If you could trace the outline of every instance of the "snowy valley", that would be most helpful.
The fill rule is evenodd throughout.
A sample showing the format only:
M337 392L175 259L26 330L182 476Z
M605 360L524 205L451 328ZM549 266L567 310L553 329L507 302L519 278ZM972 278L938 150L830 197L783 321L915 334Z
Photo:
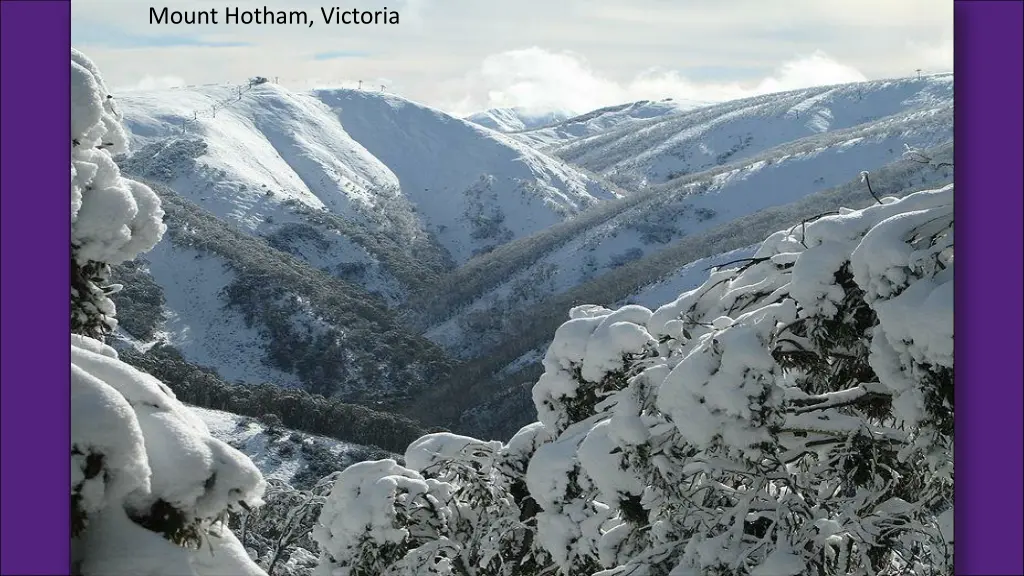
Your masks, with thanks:
M709 266L740 258L771 230L844 206L865 206L873 200L859 173L866 170L879 193L900 195L951 181L952 74L798 90L712 105L644 101L601 109L544 126L502 134L387 93L352 90L316 90L299 94L268 83L245 91L210 85L128 95L117 100L136 150L120 163L127 173L146 180L165 200L169 232L130 275L161 293L160 310L145 306L153 328L123 338L139 351L158 341L176 349L188 362L215 370L225 382L297 387L468 433L505 438L530 419L529 385L539 374L539 359L566 309L581 301L606 305L651 301L645 294L677 294L698 285ZM904 157L907 146L928 151L932 165Z

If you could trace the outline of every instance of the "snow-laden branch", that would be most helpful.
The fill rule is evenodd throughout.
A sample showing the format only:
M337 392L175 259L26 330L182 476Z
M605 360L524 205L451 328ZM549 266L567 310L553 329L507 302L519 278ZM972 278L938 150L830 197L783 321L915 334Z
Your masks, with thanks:
M205 425L159 380L120 361L116 352L99 340L116 326L114 304L107 298L120 287L106 285L108 265L126 261L154 247L165 231L159 198L147 186L123 177L111 155L126 152L127 140L113 101L94 63L74 49L71 54L71 412L71 543L74 573L86 576L204 575L209 574L263 575L223 522L228 513L248 510L260 503L265 481L248 457L211 436Z
M321 534L326 566L355 575L371 566L385 574L539 574L620 576L862 574L949 574L952 497L952 355L953 191L951 187L885 200L863 210L838 210L771 235L751 258L714 270L705 284L654 311L633 305L614 310L596 306L577 306L556 333L543 361L545 371L532 390L539 421L523 429L507 447L453 435L429 436L411 445L407 457L413 470L388 465L388 480L351 469L351 478L341 478L328 504L367 507L372 500L365 481L397 486L411 478L408 499L390 489L375 501L387 518L378 529L354 516L346 519L346 529ZM509 559L529 559L530 570L515 572ZM514 465L495 465L507 453L515 453ZM404 531L398 540L385 542L388 530ZM478 561L496 555L504 561L488 564ZM514 525L517 545L505 539ZM491 556L473 551L491 545Z
M846 406L851 406L859 402L868 402L891 397L886 391L878 386L872 386L861 384L853 388L790 400L790 405L794 407L791 411L794 415L813 411L834 409Z

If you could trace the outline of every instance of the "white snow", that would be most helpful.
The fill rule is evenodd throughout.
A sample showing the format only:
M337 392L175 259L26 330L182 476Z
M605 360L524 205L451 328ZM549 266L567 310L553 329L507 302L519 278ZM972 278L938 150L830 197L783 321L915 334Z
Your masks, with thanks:
M559 110L549 111L538 111L525 108L514 107L510 108L495 108L475 113L465 117L467 121L504 133L520 132L526 130L530 130L561 122L573 116L572 112Z
M755 569L750 572L750 576L798 576L804 572L806 568L805 560L794 551L783 548L778 548L769 555L762 564L758 565Z
M245 549L232 532L221 524L215 532L211 532L208 538L209 545L202 548L194 553L192 559L192 564L196 572L201 576L264 576L264 571L252 561ZM167 571L160 574L168 574Z
M281 203L290 200L362 221L383 205L384 191L396 190L416 208L421 229L436 234L458 263L466 260L473 252L538 230L559 221L600 200L614 197L613 193L575 169L494 132L436 110L390 95L352 90L318 90L310 93L292 92L268 83L238 95L235 86L204 86L152 92L131 92L122 105L132 139L143 145L181 138L199 139L207 145L206 152L196 160L204 167L200 172L173 174L171 188L219 216L255 233L267 219L282 220L289 210ZM502 218L507 234L481 238L480 219Z
M551 428L561 430L568 422L564 404L573 400L581 393L573 373L577 368L586 386L597 387L601 385L604 375L622 369L627 354L643 352L644 348L654 343L654 339L641 327L651 315L651 311L640 306L626 306L614 312L598 306L580 306L569 311L571 319L558 329L543 361L545 371L533 389L533 399L538 411L538 420Z
M71 497L76 523L71 539L72 557L76 572L85 576L132 575L136 576L236 574L258 576L264 572L253 563L232 535L221 533L226 513L261 504L265 481L251 460L211 435L202 421L177 400L169 388L154 377L120 361L114 349L95 339L71 334ZM122 177L110 154L126 151L124 133L114 105L94 64L80 52L71 50L72 103L71 236L79 262L120 263L154 247L165 231L160 200L148 187ZM180 529L195 532L177 543L146 527L147 521L157 526L177 521ZM205 546L197 550L186 546L193 537ZM100 302L106 314L114 311Z
M98 378L72 363L71 407L76 417L71 420L71 437L80 454L72 454L72 486L80 486L82 506L86 513L98 512L112 503L119 503L131 492L137 490L149 491L151 471L146 454L143 433L132 406L124 396ZM87 467L86 458L89 453L102 454L110 473L87 479L84 472ZM97 341L78 338L86 346L98 346ZM88 414L88 418L77 416Z
M659 304L697 287L705 281L709 273L709 269L729 263L750 257L756 249L756 245L725 252L711 257L698 259L688 264L668 275L658 282L647 286L628 298L623 303L636 304L647 307L655 307Z
M156 379L118 360L115 351L95 340L73 335L71 348L73 389L72 448L84 454L102 454L105 474L96 477L108 486L104 488L94 483L76 488L84 493L89 520L85 530L73 544L82 574L181 574L206 576L191 550L177 546L130 520L129 514L147 514L152 504L162 500L183 513L186 522L198 521L207 531L216 531L220 516L227 511L260 505L265 483L260 473L246 456L211 436L205 424L175 398L168 388ZM262 574L245 555L232 553L238 542L230 537L218 540L224 547L225 561L234 556L238 562L226 566L237 574ZM85 462L73 455L72 492L85 477ZM92 398L105 397L107 402L80 402L85 389L93 390Z
M629 467L615 441L610 437L618 432L613 430L612 420L603 420L591 428L578 448L578 457L581 465L598 489L598 495L601 501L613 503L628 495L638 496L643 493L644 487L633 473L629 472Z
M123 178L111 155L126 151L126 139L105 86L94 65L80 52L72 50L71 73L72 103L71 118L71 240L78 248L79 263L94 261L115 264L132 258L138 253L150 249L160 238L165 230L159 200L149 188L139 183Z
M883 530L898 553L885 560L895 568L903 567L901 555L914 548L918 563L946 571L951 559L944 551L952 540L950 507L935 513L933 505L952 498L952 437L933 432L930 420L946 410L921 403L939 369L952 366L953 186L947 186L836 214L772 234L752 251L754 258L713 271L704 283L653 311L633 304L614 311L594 304L574 307L549 346L533 393L539 421L525 427L497 453L508 457L508 465L489 467L490 443L446 433L429 435L411 444L407 454L419 473L385 461L349 468L347 481L336 485L321 537L334 575L346 575L350 566L388 574L451 574L451 559L465 557L467 543L486 534L485 524L469 524L470 533L449 531L457 509L432 494L458 494L472 486L451 480L451 464L479 457L495 490L521 480L538 506L531 529L544 554L540 573L612 576L660 573L691 576L712 573L797 576L832 561L851 546L854 572L870 569L862 551L877 546ZM845 458L855 436L873 450L891 440L907 463L925 459L926 466L899 464L903 473L881 468L865 481L849 477L819 458ZM877 317L852 344L821 343L809 337L854 310ZM827 362L823 375L801 364L782 364L779 353L799 345ZM890 396L896 420L876 418L854 404L871 393ZM875 368L851 383L841 379L844 347ZM921 474L922 486L906 487L895 497L892 484L908 471ZM501 522L503 512L477 508L472 518ZM764 536L753 536L749 524L769 520ZM395 542L409 543L392 555Z
M503 447L499 441L482 442L473 438L450 433L435 433L421 437L409 445L405 454L406 467L421 473L437 463L445 460L449 460L457 457L468 462L476 464L485 474L493 463L493 455Z
M894 81L879 81L828 87L818 87L733 101L666 116L657 121L623 128L572 142L557 149L556 154L597 173L608 176L619 185L633 189L670 180L674 174L698 172L723 163L748 158L779 145L812 135L843 130L904 112L936 110L952 104L952 74Z
M601 108L587 113L567 118L547 126L524 126L512 136L518 140L542 149L546 149L569 143L575 140L609 132L615 129L635 128L645 125L644 121L671 115L702 106L704 103L667 99L659 101L646 100Z
M397 513L406 512L402 509L413 504L413 499L430 491L430 485L417 473L399 465L393 460L382 460L355 464L344 471L339 477L328 500L322 510L318 526L314 530L314 537L321 546L325 554L337 559L359 555L358 549L367 543L362 538L369 538L373 544L400 544L406 541L410 535L407 529L395 527ZM329 570L330 563L321 563L322 573L326 576L348 576L348 569Z
M223 298L217 296L234 280L234 272L229 269L225 260L217 255L177 246L168 238L158 244L146 257L150 274L163 291L167 316L158 338L173 346L192 362L216 369L220 377L229 382L261 383L268 382L283 386L297 385L298 378L269 366L264 362L266 342L258 327L247 326L240 312L225 307Z
M297 449L293 456L285 457L275 452L275 440L268 434L265 426L254 420L232 413L192 406L187 407L204 422L213 437L235 447L252 460L266 479L275 479L291 483L296 473L300 471L306 462L305 456ZM337 456L355 449L357 445L326 437L300 433L286 429L282 429L280 436L282 442L292 442L289 438L292 434L299 434L304 442L319 442Z

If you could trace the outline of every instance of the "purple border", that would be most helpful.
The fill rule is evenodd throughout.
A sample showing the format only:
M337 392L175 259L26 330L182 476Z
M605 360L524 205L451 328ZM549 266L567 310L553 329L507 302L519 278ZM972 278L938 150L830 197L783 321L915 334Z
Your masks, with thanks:
M0 291L0 434L0 470L4 476L0 484L0 574L68 574L70 553L69 484L70 472L69 321L69 189L70 127L69 84L70 2L12 1L0 1L0 141L0 267L3 282Z
M961 414L955 434L959 461L956 483L956 574L1024 575L1022 517L1024 513L1022 467L1022 414L1024 374L1021 361L1024 284L1022 280L1022 198L1024 191L1021 168L1022 148L1022 97L1022 49L1024 2L965 1L955 2L956 78L956 178L962 197L957 210L963 234L961 269L957 275L956 317L957 393Z
M57 192L68 187L67 159L68 101L70 2L5 0L0 3L0 74L3 85L0 160L0 267L4 280L0 296L0 422L2 483L0 574L66 574L68 569L68 365L58 360L68 354L68 249L67 200ZM1023 542L1022 413L1022 293L1022 194L1022 47L1022 2L960 1L956 3L957 180L964 194L958 210L969 256L961 261L957 303L960 421L956 432L960 464L957 486L957 574L1024 574Z

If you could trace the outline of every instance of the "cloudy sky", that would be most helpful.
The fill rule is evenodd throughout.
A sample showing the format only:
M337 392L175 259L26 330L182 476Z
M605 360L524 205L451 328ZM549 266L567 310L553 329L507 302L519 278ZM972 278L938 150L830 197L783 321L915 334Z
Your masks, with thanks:
M165 5L135 0L75 0L72 4L72 44L97 62L109 85L121 91L218 82L239 82L257 74L295 88L334 85L386 86L389 91L460 115L499 105L580 112L629 100L667 98L713 101L819 84L914 75L917 68L929 73L953 70L953 4L951 0L551 0L179 0L165 6L176 11L219 9L221 25L150 25L149 8ZM226 5L243 9L306 10L315 22L314 26L228 25L222 22ZM396 25L328 25L321 20L320 7L397 11L401 22Z

